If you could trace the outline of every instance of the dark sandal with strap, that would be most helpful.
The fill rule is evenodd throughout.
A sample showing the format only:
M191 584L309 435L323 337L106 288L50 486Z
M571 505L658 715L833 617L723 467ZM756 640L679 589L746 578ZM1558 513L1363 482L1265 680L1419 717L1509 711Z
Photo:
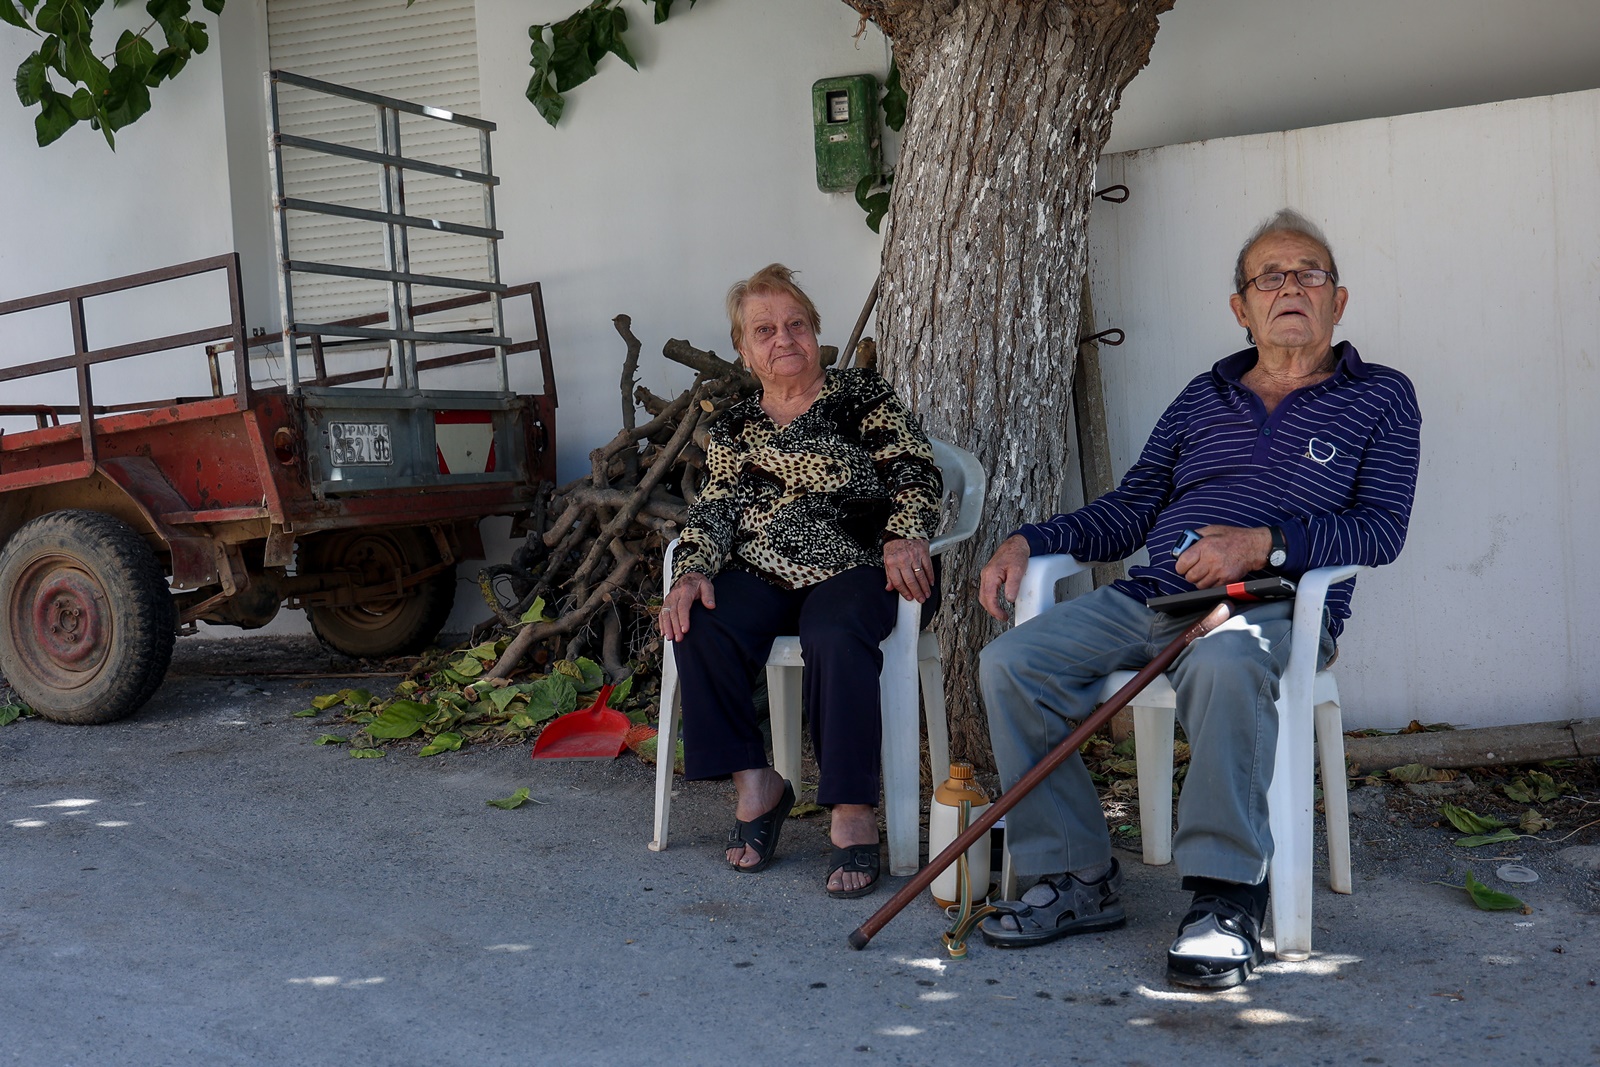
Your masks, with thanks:
M829 870L825 885L832 880L833 875L838 872L856 872L870 875L867 883L854 889L827 889L828 896L835 899L854 899L870 894L877 888L880 875L880 843L834 847L831 854Z
M772 862L782 826L794 806L796 798L792 784L784 779L784 790L777 804L771 809L754 820L746 821L736 820L735 827L730 831L726 850L751 848L760 856L756 864L742 865L735 861L729 861L729 867L743 873L756 873L765 869Z

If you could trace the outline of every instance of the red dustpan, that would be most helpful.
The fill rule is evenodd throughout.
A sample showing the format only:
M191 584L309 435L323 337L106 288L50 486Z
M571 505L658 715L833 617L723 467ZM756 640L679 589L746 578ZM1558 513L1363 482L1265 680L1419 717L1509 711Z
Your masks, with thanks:
M616 758L624 747L626 735L633 724L624 714L607 707L607 701L614 687L608 683L601 688L593 704L587 709L571 712L552 721L541 732L531 753L532 759L559 759L608 760Z

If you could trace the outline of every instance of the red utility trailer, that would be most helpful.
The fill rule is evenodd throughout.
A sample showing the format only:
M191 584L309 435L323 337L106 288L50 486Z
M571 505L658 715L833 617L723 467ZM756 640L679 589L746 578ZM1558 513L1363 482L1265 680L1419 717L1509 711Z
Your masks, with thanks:
M458 561L484 556L478 522L489 515L526 519L543 481L553 480L556 397L540 287L499 284L487 122L274 72L269 74L284 332L247 339L237 254L0 303L0 318L54 308L70 322L70 354L15 365L0 351L0 674L41 716L62 722L99 723L126 716L144 703L164 678L177 633L203 622L253 628L267 624L284 604L305 609L320 640L349 656L380 656L418 650L436 635L452 609ZM225 277L228 304L199 329L96 348L88 334L85 303L103 298L127 302L170 282ZM285 84L377 109L378 146L353 149L278 130L277 91ZM385 237L383 269L294 259L289 250L293 212L370 221ZM157 367L205 359L211 395L99 402L92 385L97 369L137 357L155 357ZM378 170L378 201L366 206L293 197L285 180L284 149L356 159ZM390 297L386 310L317 324L295 319L294 282L308 275L352 277L380 282ZM424 218L405 209L403 173L441 170L485 188L483 226ZM464 126L481 138L484 169L442 168L401 152L399 117L420 115ZM488 279L416 273L408 260L407 233L442 228L488 242ZM538 352L543 393L514 392L508 357ZM76 377L76 404L18 402L68 372ZM492 373L498 388L447 388L473 364ZM513 306L533 335L517 341L505 335L505 309ZM413 290L453 288L469 293L418 303ZM282 381L256 384L266 368L281 370ZM278 346L273 360L259 359L264 346Z

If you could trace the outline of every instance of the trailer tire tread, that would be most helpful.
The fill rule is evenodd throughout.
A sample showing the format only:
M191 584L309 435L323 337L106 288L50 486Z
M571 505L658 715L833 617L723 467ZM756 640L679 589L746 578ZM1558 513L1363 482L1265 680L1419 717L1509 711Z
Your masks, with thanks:
M112 515L86 510L61 510L35 518L18 529L0 550L0 607L5 622L0 640L0 671L23 700L47 720L76 724L106 723L128 716L148 701L166 677L176 638L177 613L164 571L154 552L133 528ZM104 619L94 621L106 631L92 642L105 648L81 671L65 670L51 660L45 639L31 623L34 607L19 600L45 596L54 578L71 576L67 588L104 600ZM51 684L70 678L72 685Z

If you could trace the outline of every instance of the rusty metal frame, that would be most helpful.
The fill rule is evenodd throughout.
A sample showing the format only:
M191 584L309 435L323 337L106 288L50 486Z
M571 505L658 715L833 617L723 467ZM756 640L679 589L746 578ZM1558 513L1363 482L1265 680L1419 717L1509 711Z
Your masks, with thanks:
M0 369L0 383L65 370L75 371L79 401L77 409L84 458L78 463L63 465L59 472L65 477L85 477L95 469L97 458L95 415L114 410L140 410L163 406L171 401L150 401L107 408L93 404L93 365L225 340L233 346L236 381L234 396L238 411L248 410L251 400L239 258L236 252L10 301L0 301L0 317L19 312L67 304L73 339L73 351L68 355ZM85 301L95 297L218 271L226 272L231 323L97 349L90 346L84 311ZM41 430L49 423L60 426L60 416L75 409L46 405L2 405L0 415L32 415ZM5 488L4 476L0 476L0 488ZM213 379L220 388L220 377Z

